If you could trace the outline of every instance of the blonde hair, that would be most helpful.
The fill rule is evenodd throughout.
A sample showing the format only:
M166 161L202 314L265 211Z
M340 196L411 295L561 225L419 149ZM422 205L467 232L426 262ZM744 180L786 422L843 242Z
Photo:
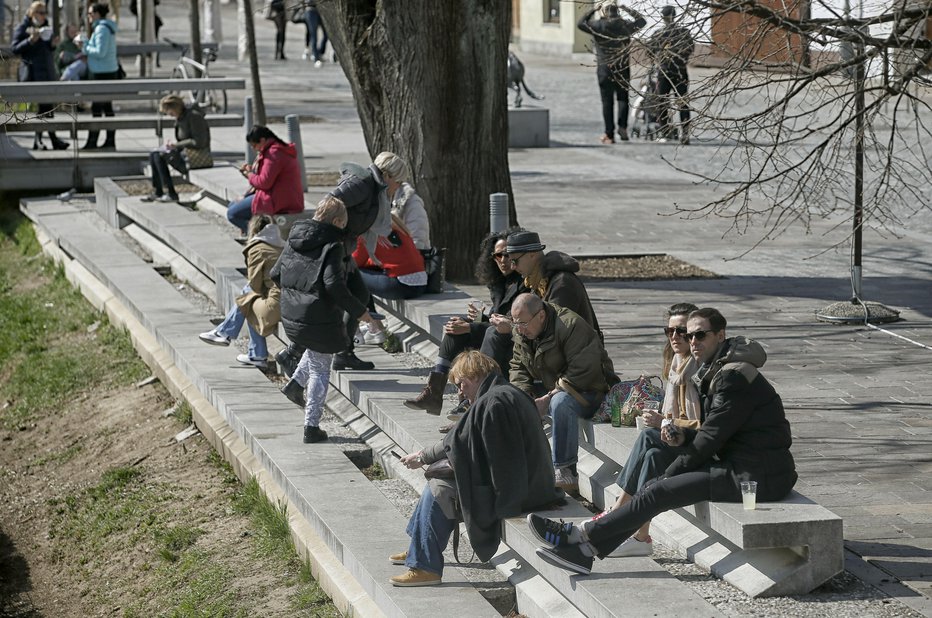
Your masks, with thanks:
M171 94L161 98L159 105L159 111L162 113L166 113L170 110L174 110L180 112L184 112L185 104L182 98L177 95Z
M338 221L347 222L348 218L347 210L342 200L331 195L327 195L318 203L314 214L313 219L320 222L336 225Z
M26 15L31 18L32 18L35 11L37 8L47 9L46 3L40 0L36 0L30 4L28 10L27 8Z
M382 173L391 176L392 179L399 183L407 181L408 175L408 166L405 160L391 152L385 151L378 154L373 163Z
M463 378L476 379L484 378L491 374L500 372L500 367L497 361L482 352L475 350L468 350L457 355L450 370L450 379L455 382Z
M248 239L253 237L266 227L274 223L272 217L268 215L255 215L250 220L248 224L247 233Z

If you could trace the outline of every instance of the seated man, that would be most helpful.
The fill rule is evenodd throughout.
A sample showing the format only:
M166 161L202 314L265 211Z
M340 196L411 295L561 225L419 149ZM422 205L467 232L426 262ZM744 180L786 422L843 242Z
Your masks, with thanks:
M406 528L411 540L408 551L390 556L391 563L408 566L408 571L390 579L394 586L423 586L440 584L444 562L443 552L458 521L465 521L470 541L477 556L484 562L492 558L501 540L501 520L529 510L544 508L562 501L562 493L554 488L554 478L549 464L550 449L532 401L504 380L494 359L472 349L457 356L449 374L463 396L473 403L469 411L440 443L420 452L403 457L400 462L412 469L448 458L454 478L431 478Z
M614 378L610 361L597 334L579 315L568 309L543 302L539 297L532 294L521 294L515 301L512 308L512 321L515 329L514 352L510 367L510 380L518 388L534 398L540 417L551 415L553 422L553 464L557 486L569 492L577 491L578 483L575 467L578 449L578 417L590 418L601 404L609 387L609 377ZM541 387L547 393L538 397Z
M627 504L578 527L570 523L564 524L531 514L528 518L529 527L539 539L551 547L540 547L536 552L549 562L581 574L590 574L594 556L605 557L629 537L643 524L662 512L704 501L741 502L741 481L757 481L757 499L764 501L782 500L791 491L797 479L794 460L790 452L791 432L779 395L758 370L767 358L760 344L742 337L726 338L726 319L714 308L703 308L689 314L686 337L699 368L693 379L699 388L703 422L698 430L680 427L671 434L667 425L661 431L662 439L681 452L661 477L643 487Z

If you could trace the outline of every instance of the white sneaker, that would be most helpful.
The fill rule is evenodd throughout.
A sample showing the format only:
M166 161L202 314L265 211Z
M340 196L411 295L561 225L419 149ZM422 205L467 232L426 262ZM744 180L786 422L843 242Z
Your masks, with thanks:
M254 359L250 358L248 354L239 354L236 358L237 362L246 365L253 365L261 369L266 369L268 365L266 360L262 359Z
M364 339L367 332L365 329L366 324L360 324L354 337L354 345L361 345L364 343Z
M652 541L650 538L646 541L639 541L633 536L627 539L612 552L610 553L610 557L644 557L651 556L653 552Z
M323 66L323 62L320 60L316 60L314 64L315 68L319 68Z
M207 343L214 345L228 346L230 343L230 339L217 333L217 332L213 330L207 332L201 333L198 335L201 340Z
M310 51L307 49L305 49L302 55L302 59L305 60L309 60L310 58Z
M578 489L578 477L574 474L572 472L570 468L559 468L555 470L555 487L562 489L567 493L575 493Z
M364 335L364 343L371 345L380 345L385 342L386 336L384 330L373 332L371 330L367 330Z

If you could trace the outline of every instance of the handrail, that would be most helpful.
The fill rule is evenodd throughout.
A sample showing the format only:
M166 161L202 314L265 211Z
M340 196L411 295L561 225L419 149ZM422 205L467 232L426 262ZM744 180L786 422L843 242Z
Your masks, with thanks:
M40 103L51 102L81 102L89 98L112 95L113 99L119 99L120 95L137 95L141 93L164 93L182 90L216 89L225 90L242 90L247 86L244 78L218 78L196 78L184 80L162 78L156 79L132 79L93 81L9 82L0 82L0 101L11 103L26 102Z

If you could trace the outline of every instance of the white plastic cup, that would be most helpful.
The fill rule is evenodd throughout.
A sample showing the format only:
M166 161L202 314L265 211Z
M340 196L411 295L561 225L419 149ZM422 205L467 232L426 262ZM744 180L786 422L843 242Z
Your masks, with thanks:
M747 510L756 510L756 501L757 481L743 481L740 483L744 509Z
M635 421L636 427L639 432L644 430L645 428L645 423L643 417L639 415L635 417Z

